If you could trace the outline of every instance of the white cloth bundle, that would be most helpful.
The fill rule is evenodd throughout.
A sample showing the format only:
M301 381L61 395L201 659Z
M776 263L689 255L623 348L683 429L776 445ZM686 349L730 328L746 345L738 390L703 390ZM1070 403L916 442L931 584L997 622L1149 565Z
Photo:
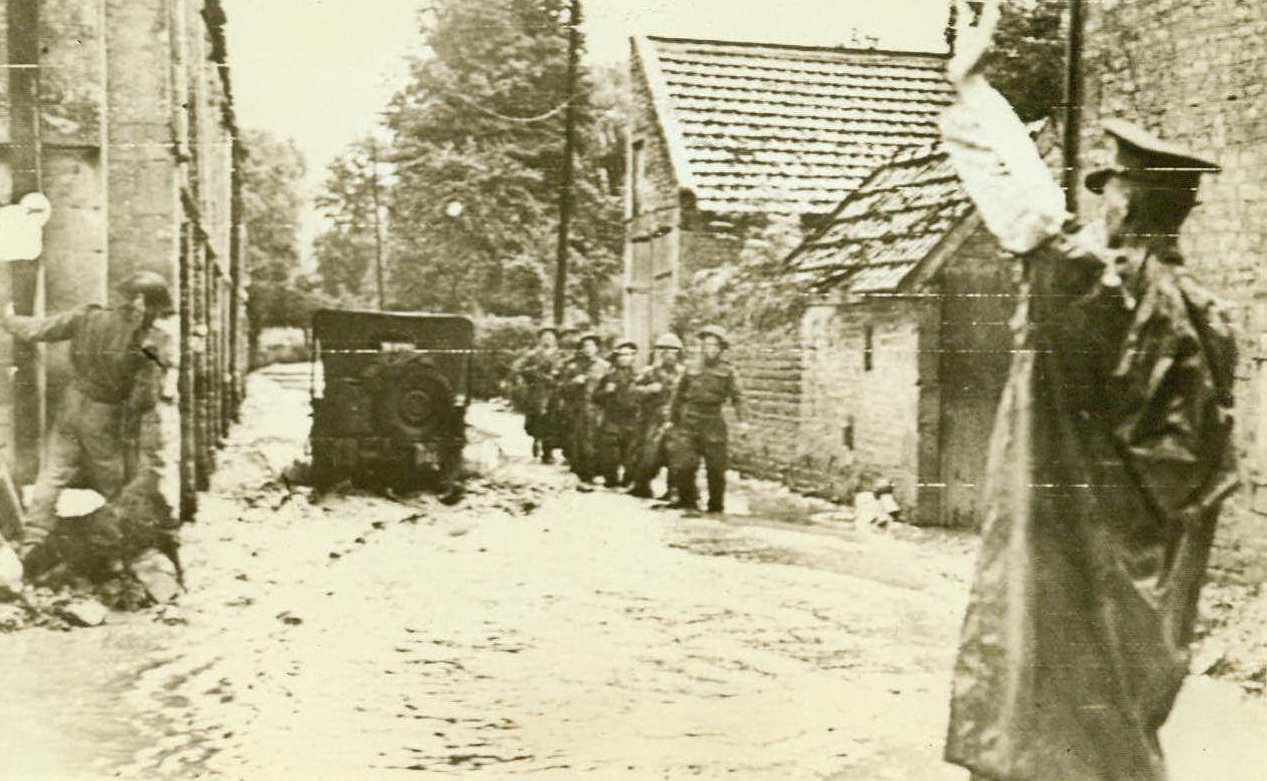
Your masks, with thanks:
M1024 125L1004 98L977 72L956 83L957 99L944 111L941 122L943 148L987 227L1006 251L1019 254L1030 251L1060 232L1069 215L1064 208L1064 194L1053 178Z

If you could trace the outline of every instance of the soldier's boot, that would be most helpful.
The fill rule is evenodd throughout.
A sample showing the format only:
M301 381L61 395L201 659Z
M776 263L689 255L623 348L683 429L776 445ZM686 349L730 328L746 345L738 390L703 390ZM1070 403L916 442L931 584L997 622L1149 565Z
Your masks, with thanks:
M669 507L673 509L698 512L699 510L699 500L698 491L691 491L686 488L679 488L677 498L669 502Z
M629 495L640 498L652 498L652 493L649 481L641 480L636 480L628 492Z
M711 439L706 442L704 457L708 498L707 511L712 514L719 514L724 512L724 497L726 489L726 471L728 467L728 454L725 439L717 440Z
M56 546L46 540L26 549L22 559L24 577L28 580L33 580L61 564L62 558Z

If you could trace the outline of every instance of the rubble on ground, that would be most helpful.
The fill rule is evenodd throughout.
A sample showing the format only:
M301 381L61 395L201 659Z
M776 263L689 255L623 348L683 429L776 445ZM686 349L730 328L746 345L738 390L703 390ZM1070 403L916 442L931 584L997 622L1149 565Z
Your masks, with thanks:
M1264 694L1267 687L1267 593L1260 584L1236 584L1210 583L1203 589L1197 629L1198 640L1194 648L1192 673L1236 682L1249 694Z

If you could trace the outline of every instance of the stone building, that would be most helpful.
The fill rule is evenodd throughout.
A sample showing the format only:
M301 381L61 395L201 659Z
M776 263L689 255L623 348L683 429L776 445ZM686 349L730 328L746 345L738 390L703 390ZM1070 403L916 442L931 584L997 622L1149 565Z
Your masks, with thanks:
M734 261L744 229L771 215L791 215L808 227L824 217L874 169L900 149L924 143L937 135L936 118L951 92L942 75L943 57L932 54L649 37L632 40L631 67L632 103L626 209L624 315L626 332L644 349L673 322L673 302L681 286L696 270Z
M224 33L225 16L219 0L8 0L0 6L0 170L0 202L15 202L29 192L42 191L52 203L52 217L45 229L43 257L0 268L0 300L13 300L18 313L49 314L89 303L108 303L116 284L140 269L153 270L170 280L180 313L170 325L178 361L176 400L163 409L172 452L169 488L179 494L182 517L193 515L196 490L204 486L212 468L213 452L235 411L242 392L244 287L237 139ZM17 373L0 377L0 441L8 447L6 456L19 482L31 480L37 467L40 440L69 368L63 344L27 351L5 337L0 338L0 365L15 364Z
M1240 503L1259 513L1267 513L1267 270L1267 121L1267 51L1260 45L1267 33L1267 4L1245 0L1208 0L1199 3L1106 1L1087 4L1083 68L1087 74L1083 106L1081 167L1085 172L1102 162L1105 148L1098 130L1101 117L1118 116L1140 123L1167 139L1208 152L1224 166L1221 175L1203 178L1199 204L1185 226L1181 244L1187 263L1217 292L1235 305L1241 330L1237 419L1247 487ZM1267 522L1252 513L1228 513L1220 539L1225 555L1220 560L1257 561L1257 579L1267 575Z
M800 449L795 465L803 480L844 496L880 481L891 482L909 520L928 525L972 526L979 521L979 491L994 414L1008 368L1012 338L1007 322L1015 307L1015 264L1002 259L995 240L983 229L944 154L931 145L900 154L869 176L789 259L795 274L818 294L801 323L801 416L794 435Z

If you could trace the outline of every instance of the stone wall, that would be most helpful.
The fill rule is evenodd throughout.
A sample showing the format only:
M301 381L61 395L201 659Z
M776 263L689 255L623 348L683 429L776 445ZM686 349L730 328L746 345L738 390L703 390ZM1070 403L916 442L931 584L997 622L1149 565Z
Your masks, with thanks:
M858 488L871 488L878 480L892 481L904 506L914 506L919 478L918 439L916 429L920 406L918 318L928 303L914 297L850 302L822 301L810 307L799 334L736 334L731 356L744 387L751 425L748 435L731 439L735 466L745 473L781 480L801 490L840 500L849 500Z
M853 301L827 301L811 307L802 324L805 372L801 430L798 435L806 477L822 482L829 494L844 498L859 490L869 490L880 480L893 482L899 503L910 509L916 502L919 481L920 357L920 322L928 301L910 297L876 298Z
M799 473L801 449L798 442L802 393L802 351L796 334L764 334L754 333L732 333L734 344L729 354L741 381L750 427L746 436L732 438L732 460L737 468L748 474L803 485L803 477Z

